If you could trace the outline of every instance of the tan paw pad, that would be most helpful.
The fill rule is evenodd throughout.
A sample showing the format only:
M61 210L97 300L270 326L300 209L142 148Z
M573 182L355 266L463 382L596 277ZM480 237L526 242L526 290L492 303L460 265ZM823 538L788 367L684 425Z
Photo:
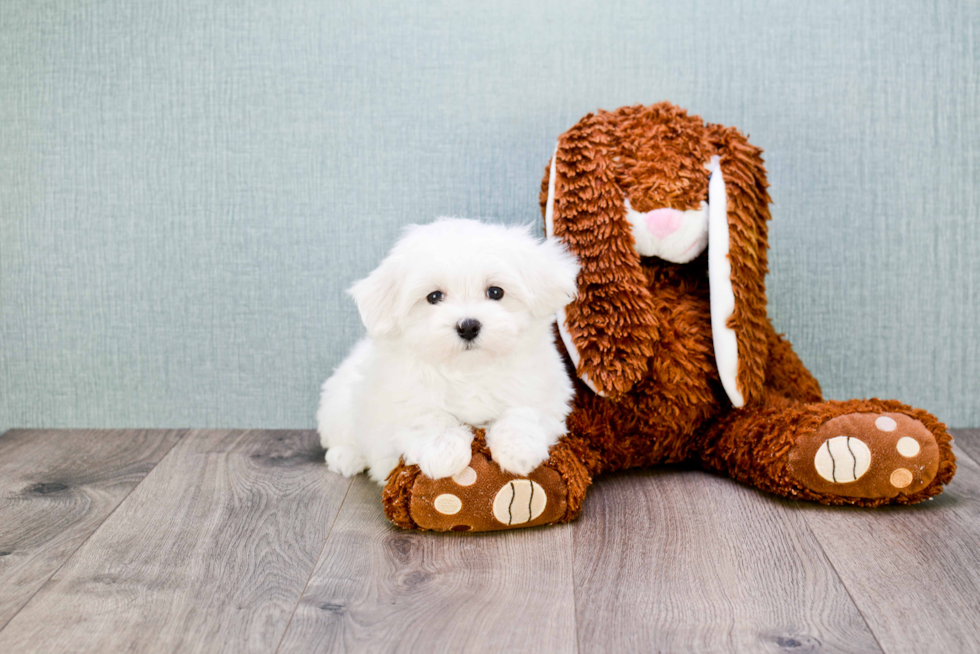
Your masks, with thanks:
M847 483L855 481L865 474L871 464L871 454L869 448L861 441L854 437L839 435L824 442L817 451L814 460L814 464L818 474L827 481L838 483Z
M496 520L508 526L526 523L540 516L547 504L547 496L542 487L536 482L526 479L518 479L508 483L499 490L494 500L493 507L493 513Z

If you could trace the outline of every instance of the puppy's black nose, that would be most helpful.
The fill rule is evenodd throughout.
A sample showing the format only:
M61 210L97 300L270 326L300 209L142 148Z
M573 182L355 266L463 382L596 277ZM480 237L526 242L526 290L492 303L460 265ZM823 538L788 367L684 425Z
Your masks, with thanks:
M467 341L471 341L477 337L482 325L477 319L468 318L459 322L456 327L456 331L461 338Z

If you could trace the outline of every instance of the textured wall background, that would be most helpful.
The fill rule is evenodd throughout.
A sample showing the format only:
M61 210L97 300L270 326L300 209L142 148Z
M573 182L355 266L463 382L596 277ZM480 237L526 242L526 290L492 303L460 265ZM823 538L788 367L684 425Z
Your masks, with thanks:
M766 150L773 196L770 314L833 397L888 395L930 408L953 426L980 426L980 4L973 2L773 2L726 0L707 2L325 2L321 0L3 1L0 13L0 429L16 426L312 426L318 386L359 335L361 324L341 289L376 265L405 223L451 214L536 222L538 183L557 136L589 110L669 99L713 121L739 126Z

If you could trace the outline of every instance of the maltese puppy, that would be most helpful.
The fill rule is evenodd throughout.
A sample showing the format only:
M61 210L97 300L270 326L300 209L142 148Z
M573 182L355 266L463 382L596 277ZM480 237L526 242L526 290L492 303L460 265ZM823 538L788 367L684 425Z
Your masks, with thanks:
M550 447L564 434L573 388L554 342L552 327L555 312L574 299L578 264L556 240L537 241L528 229L488 224L473 220L443 218L424 226L410 225L381 266L349 289L368 333L323 385L317 420L329 470L351 477L367 468L372 479L382 484L401 457L433 480L461 473L471 461L472 425L486 428L486 441L496 463L507 472L525 476L547 459Z

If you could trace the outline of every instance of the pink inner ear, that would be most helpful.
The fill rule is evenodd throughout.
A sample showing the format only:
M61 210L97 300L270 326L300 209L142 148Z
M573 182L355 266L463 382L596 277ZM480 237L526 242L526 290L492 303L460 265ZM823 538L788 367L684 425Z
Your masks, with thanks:
M658 239L662 239L674 232L680 227L683 221L683 212L673 209L665 208L651 211L645 214L645 220L648 231Z

